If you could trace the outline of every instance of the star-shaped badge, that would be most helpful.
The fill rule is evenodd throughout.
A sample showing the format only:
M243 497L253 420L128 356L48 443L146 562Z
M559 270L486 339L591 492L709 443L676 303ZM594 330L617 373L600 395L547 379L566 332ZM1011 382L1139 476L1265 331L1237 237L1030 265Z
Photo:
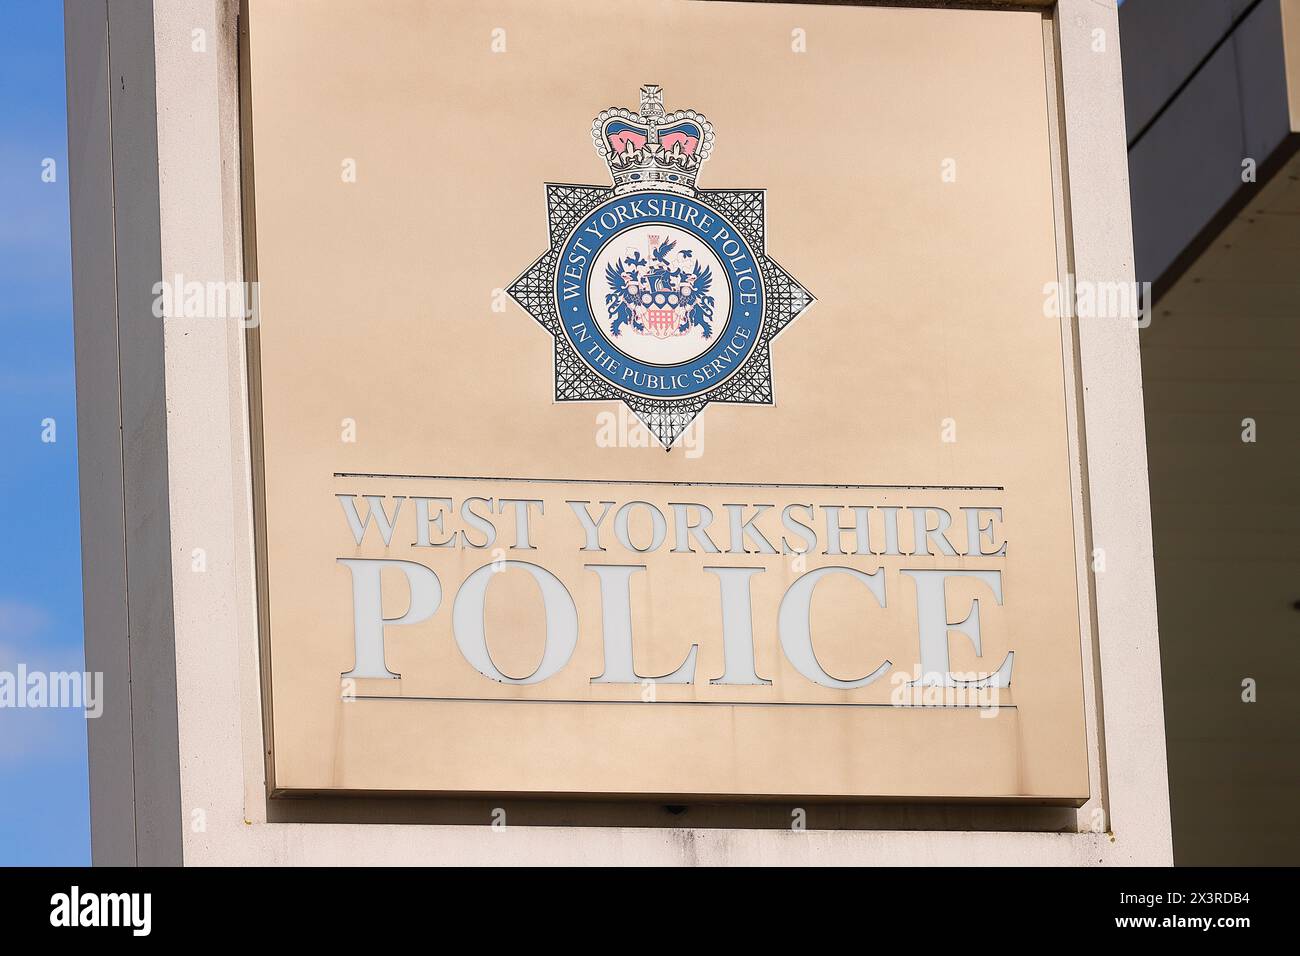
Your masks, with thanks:
M597 150L610 166L615 186L546 184L549 248L506 290L553 337L555 401L623 401L666 449L670 447L710 402L759 405L774 404L770 348L772 340L814 300L810 293L766 253L764 190L696 190L695 179L714 142L713 126L696 111L664 112L658 86L645 86L638 114L620 108L601 111L591 129Z

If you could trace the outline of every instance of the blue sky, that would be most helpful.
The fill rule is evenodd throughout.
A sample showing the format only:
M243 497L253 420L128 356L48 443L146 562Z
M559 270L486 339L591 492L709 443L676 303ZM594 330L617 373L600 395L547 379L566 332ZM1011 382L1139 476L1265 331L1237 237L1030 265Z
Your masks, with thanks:
M43 671L83 669L83 650L68 199L62 6L57 0L5 0L0 5L0 328L0 497L5 503L7 546L0 550L0 670L13 671L19 662ZM88 791L84 718L79 710L17 710L0 708L0 865L89 863ZM55 419L55 442L42 442L43 419ZM43 161L54 159L55 182L42 182Z

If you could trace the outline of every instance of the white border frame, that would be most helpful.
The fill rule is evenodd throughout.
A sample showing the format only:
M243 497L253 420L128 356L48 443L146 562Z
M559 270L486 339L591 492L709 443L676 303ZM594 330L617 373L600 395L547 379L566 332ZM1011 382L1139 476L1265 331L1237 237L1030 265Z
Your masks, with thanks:
M160 323L141 310L160 271L123 250L150 237L151 201L158 203L153 238L163 275L242 278L237 0L87 0L67 7L69 102L88 667L130 672L129 707L122 717L92 723L90 737L93 847L95 863L280 864L1029 864L1034 865L1171 864L1172 856L1137 329L1126 319L1063 324L1063 345L1078 358L1066 381L1081 401L1082 429L1070 429L1078 524L1090 533L1078 542L1083 633L1098 635L1085 662L1092 801L1079 811L1079 832L701 829L586 827L270 823L266 817L245 334L237 323L170 318ZM1056 64L1062 118L1052 155L1064 155L1058 192L1059 261L1082 282L1132 282L1133 268L1117 11L1111 0L1060 0L1045 28L1045 55ZM1105 549L1107 571L1092 575L1087 558L1096 546ZM192 30L206 30L207 56L191 52ZM192 549L205 549L207 572L190 571ZM170 608L150 585L171 576ZM156 133L157 171L141 164ZM158 529L158 500L166 500L169 521ZM102 439L117 424L125 437L115 445Z

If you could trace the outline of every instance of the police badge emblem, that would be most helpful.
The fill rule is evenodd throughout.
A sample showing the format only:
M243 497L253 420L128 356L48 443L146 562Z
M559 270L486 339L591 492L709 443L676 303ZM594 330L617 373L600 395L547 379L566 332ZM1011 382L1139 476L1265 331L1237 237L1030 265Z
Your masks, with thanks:
M699 190L695 181L714 144L713 124L695 110L665 112L660 86L642 86L639 113L616 107L601 111L591 126L595 147L610 167L614 186L546 184L550 246L506 291L553 336L555 401L623 401L668 449L710 402L774 405L770 342L813 301L812 296L765 252L765 195L762 189Z

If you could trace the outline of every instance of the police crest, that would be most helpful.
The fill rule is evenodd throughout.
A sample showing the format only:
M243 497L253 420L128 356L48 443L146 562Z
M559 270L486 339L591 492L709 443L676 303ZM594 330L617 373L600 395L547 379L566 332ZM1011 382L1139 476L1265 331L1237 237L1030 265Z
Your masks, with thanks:
M770 342L812 302L812 296L766 253L764 190L698 190L695 181L714 144L713 125L694 110L666 113L659 86L642 86L639 112L613 107L598 114L591 129L595 147L611 169L613 187L546 184L550 246L506 291L553 336L556 401L622 400L668 449L710 402L773 405Z

